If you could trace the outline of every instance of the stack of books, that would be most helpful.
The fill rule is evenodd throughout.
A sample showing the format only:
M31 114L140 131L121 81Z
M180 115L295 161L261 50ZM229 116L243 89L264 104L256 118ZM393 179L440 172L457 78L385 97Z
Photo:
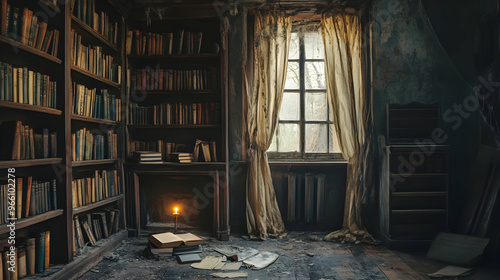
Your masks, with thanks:
M145 151L135 151L134 154L133 158L134 158L136 162L143 164L159 164L163 163L162 158L161 152Z
M181 163L189 163L193 162L193 154L191 153L185 153L178 152L174 153L170 153L170 160L174 162Z
M202 246L200 245L204 244L204 240L200 237L191 233L177 234L167 232L165 233L151 235L148 239L148 245L147 247L151 254L163 256L176 256L181 263L201 261Z

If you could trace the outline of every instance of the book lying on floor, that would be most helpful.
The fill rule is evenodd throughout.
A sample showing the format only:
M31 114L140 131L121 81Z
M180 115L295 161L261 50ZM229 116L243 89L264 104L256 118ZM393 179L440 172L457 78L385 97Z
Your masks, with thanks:
M189 263L200 262L202 259L201 255L197 253L190 253L192 254L188 254L178 255L177 258L178 262L181 263Z
M198 253L202 253L202 246L200 245L188 246L182 245L178 247L157 248L155 245L150 242L148 242L148 249L151 253L152 254L156 255L169 256L173 256L185 254Z
M191 233L176 234L169 232L164 233L152 235L147 239L156 247L161 248L178 247L182 245L191 246L204 244L204 240L200 237Z

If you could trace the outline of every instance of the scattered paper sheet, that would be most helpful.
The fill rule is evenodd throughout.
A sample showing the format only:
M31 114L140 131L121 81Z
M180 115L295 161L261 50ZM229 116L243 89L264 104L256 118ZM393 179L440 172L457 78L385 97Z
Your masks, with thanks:
M266 267L271 264L278 259L279 255L271 252L264 251L256 255L246 259L243 262L247 267L255 269L261 269Z
M202 262L191 264L191 267L199 269L203 269L210 270L214 269L222 264L226 261L226 257L224 255L223 257L219 256L207 256L200 261Z
M236 261L242 261L250 257L258 254L259 252L258 250L251 248L238 248L232 247L226 246L228 247L218 247L214 248L214 250L226 256L235 260Z
M210 274L214 277L219 278L233 278L248 277L248 273L246 272L238 272L224 273L218 272L220 273L214 273Z
M242 262L226 262L222 268L220 269L223 270L239 270L242 264Z
M472 269L455 266L450 265L445 267L434 273L428 274L431 277L437 277L435 278L442 277L452 277L465 276L471 273L472 273Z

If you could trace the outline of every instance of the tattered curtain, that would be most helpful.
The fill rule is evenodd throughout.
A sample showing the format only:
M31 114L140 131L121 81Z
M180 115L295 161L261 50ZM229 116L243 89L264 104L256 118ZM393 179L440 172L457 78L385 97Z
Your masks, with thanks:
M266 152L270 146L276 126L284 90L288 59L288 53L292 24L291 20L284 13L276 12L257 12L255 16L254 37L254 75L252 95L249 99L248 118L248 132L250 144L249 151L249 159L246 189L246 205L247 229L250 236L265 239L270 235L280 235L285 229L277 203Z
M361 27L359 17L355 14L347 14L343 12L324 14L321 20L321 27L325 50L325 61L327 92L329 102L332 109L332 118L337 132L340 148L344 157L348 162L346 192L343 224L342 229L331 233L324 238L328 240L332 240L352 242L358 241L374 242L372 236L366 231L361 218L361 206L366 197L372 179L373 154L370 147L371 129L370 99L365 88L365 83L361 34Z

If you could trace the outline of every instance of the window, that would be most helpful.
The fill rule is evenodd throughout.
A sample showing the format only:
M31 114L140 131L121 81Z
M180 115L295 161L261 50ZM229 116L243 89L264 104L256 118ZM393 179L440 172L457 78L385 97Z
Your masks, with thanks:
M341 158L338 142L332 122L326 90L324 52L323 40L320 32L296 32L292 33L289 52L288 66L284 94L281 106L277 128L268 152L271 158L294 158L298 159L317 158Z

